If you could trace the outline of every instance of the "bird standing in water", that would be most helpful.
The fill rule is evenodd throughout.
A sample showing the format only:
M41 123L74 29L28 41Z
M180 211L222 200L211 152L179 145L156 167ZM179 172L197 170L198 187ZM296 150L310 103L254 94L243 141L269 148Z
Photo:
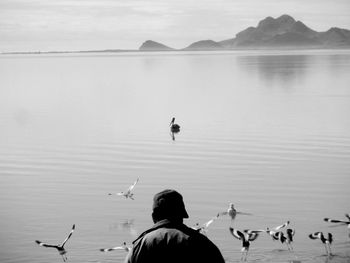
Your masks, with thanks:
M57 249L59 253L62 257L63 261L66 262L67 258L66 253L67 253L65 249L64 250L64 246L68 240L72 235L75 229L75 225L74 223L72 229L67 237L62 243L63 244L53 245L47 244L42 242L38 240L35 241L39 246L48 247Z
M173 117L170 123L170 126L171 132L176 133L180 131L180 125L176 124L175 121L175 117Z
M331 233L328 233L328 238L324 237L323 233L321 232L316 232L314 233L309 235L309 238L312 239L320 239L321 241L325 246L326 252L328 256L330 256L332 255L330 246L333 241L333 237Z
M288 228L287 230L286 228L286 242L288 249L288 250L293 251L292 242L293 242L293 238L295 234L295 230L293 229Z

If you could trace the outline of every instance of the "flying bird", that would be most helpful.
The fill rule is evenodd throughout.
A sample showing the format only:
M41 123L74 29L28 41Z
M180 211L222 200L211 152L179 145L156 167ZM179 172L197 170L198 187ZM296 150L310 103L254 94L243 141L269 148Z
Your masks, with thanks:
M205 223L201 225L198 223L196 223L194 227L191 227L194 229L198 231L203 234L206 234L208 230L208 227L219 217L215 216L217 217L214 217Z
M241 257L241 261L246 261L250 245L250 242L256 240L259 234L257 233L245 233L245 234L238 230L231 227L230 226L229 230L232 235L236 238L242 241L242 246L241 250L242 254Z
M111 248L103 248L99 250L102 252L108 252L116 250L123 250L127 252L128 252L132 249L126 245L126 242L122 242L124 243L120 246L115 247Z
M348 230L348 234L350 238L350 216L349 214L345 214L345 215L348 220L344 221L346 220L341 220L326 218L324 218L324 221L332 223L337 223L343 225L347 225Z
M232 203L230 203L228 208L227 211L221 212L217 214L217 217L225 215L229 215L230 216L232 221L236 218L237 214L246 215L253 215L249 213L245 213L237 211L234 207L234 204Z
M170 126L171 132L176 133L180 131L180 125L176 124L175 121L175 117L173 117L170 123Z
M44 243L38 240L34 241L40 246L46 247L53 248L57 249L60 255L61 255L64 262L67 260L66 251L64 248L65 245L68 240L69 240L73 233L75 229L75 224L73 224L73 226L70 232L64 241L60 244L56 245L52 245Z
M327 255L330 256L332 255L331 250L330 244L331 245L333 241L333 237L331 233L328 233L328 237L326 238L322 232L314 232L316 233L309 234L309 238L312 239L320 239L323 244L324 244L326 251Z
M137 179L125 192L121 192L117 193L116 194L120 196L124 196L126 199L129 198L133 200L135 199L133 197L134 193L132 192L136 184L138 183L139 179L138 177ZM107 194L110 195L114 195L111 193Z

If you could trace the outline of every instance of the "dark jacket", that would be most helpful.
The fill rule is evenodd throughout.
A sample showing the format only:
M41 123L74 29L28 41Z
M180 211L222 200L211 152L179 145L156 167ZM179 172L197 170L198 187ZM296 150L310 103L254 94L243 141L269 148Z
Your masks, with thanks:
M204 263L221 263L225 262L218 248L205 236L181 223L175 223L166 219L158 222L151 228L140 235L133 243L133 247L126 258L124 263L193 263L197 262Z

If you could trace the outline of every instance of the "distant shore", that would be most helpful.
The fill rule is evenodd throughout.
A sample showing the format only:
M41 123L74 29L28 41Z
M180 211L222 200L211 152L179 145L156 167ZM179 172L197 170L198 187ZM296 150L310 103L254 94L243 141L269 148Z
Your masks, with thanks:
M202 49L190 50L184 49L162 50L140 50L136 49L124 50L119 49L113 50L114 49L100 50L86 50L76 51L72 50L62 51L20 51L0 52L0 55L39 55L44 54L42 55L49 54L73 54L106 53L141 53L164 52L182 52L186 53L199 52L215 52L222 51L220 52L231 51L271 51L275 50L276 51L299 50L350 50L350 47L335 48L305 47L274 47L276 48L268 47L263 47L259 48L255 47L253 48L245 48L223 49Z

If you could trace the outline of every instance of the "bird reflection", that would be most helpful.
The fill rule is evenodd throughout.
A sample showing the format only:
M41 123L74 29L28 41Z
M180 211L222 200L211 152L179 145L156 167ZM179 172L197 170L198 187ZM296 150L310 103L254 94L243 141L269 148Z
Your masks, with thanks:
M137 236L137 232L134 226L134 219L129 219L127 220L126 220L118 225L118 228L121 229L129 231L132 236Z
M63 261L65 262L67 261L66 250L65 251L64 246L68 240L72 235L75 229L75 224L73 224L72 230L70 232L67 237L62 243L63 244L53 245L47 244L42 242L38 240L34 241L40 246L47 247L58 249L57 250L62 257Z

